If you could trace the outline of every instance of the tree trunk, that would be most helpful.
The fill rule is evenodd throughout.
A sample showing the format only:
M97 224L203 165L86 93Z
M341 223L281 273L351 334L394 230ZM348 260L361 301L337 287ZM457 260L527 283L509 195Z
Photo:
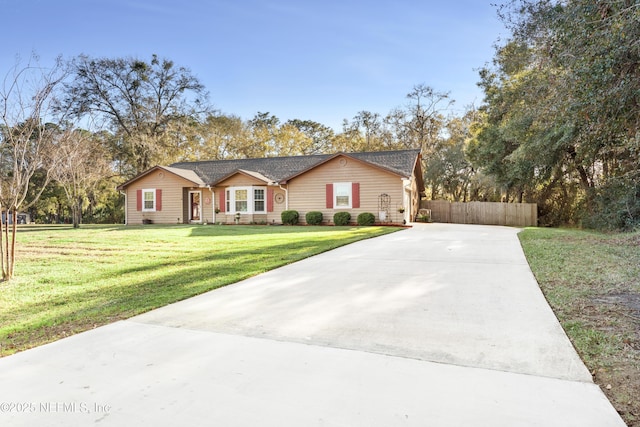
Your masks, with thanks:
M13 210L12 238L11 243L11 249L9 266L8 271L8 280L14 277L15 253L16 240L17 230L17 209L15 206L12 210Z
M79 228L81 223L82 215L82 206L83 202L82 197L78 197L77 201L72 202L72 212L73 228Z
M3 279L8 280L11 278L10 273L10 250L9 241L10 243L9 234L9 224L10 210L9 207L6 211L4 227L4 236L5 240L4 245L4 256Z
M2 256L2 279L6 281L10 280L14 274L15 249L17 229L17 209L15 208L8 208L4 213L4 220L0 228L0 252ZM12 230L12 234L10 238L9 234L9 228L11 224Z
M6 252L4 247L5 243L5 240L3 235L4 231L5 223L5 218L8 222L8 213L4 215L4 211L0 208L0 217L4 217L0 223L0 263L2 272L2 276L3 280L6 280L6 271L5 254Z

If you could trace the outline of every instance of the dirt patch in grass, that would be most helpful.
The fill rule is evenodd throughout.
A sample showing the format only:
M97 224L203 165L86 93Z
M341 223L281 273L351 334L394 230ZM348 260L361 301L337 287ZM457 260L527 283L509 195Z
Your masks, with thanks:
M594 382L598 384L628 425L632 427L640 427L640 233L626 234L602 234L571 230L528 229L521 234L521 241L531 267L546 297L572 342L593 376Z
M613 353L600 357L599 366L593 370L594 380L602 388L614 405L630 426L640 426L640 294L633 292L617 292L598 296L591 298L594 308L585 312L582 316L592 327L617 337L619 341Z
M623 315L629 316L632 319L640 322L640 293L626 292L621 293L615 293L603 296L599 298L593 298L594 302L609 307L614 310Z

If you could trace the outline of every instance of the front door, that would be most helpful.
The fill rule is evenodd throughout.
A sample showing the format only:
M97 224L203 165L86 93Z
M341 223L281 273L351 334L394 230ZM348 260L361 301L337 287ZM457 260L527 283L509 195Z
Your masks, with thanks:
M201 191L189 191L190 215L190 221L195 222L201 222Z

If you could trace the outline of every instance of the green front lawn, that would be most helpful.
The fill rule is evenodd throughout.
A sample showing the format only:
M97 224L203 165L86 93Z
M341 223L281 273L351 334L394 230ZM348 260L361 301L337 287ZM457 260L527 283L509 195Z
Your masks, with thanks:
M125 318L235 282L292 262L359 240L397 231L395 227L189 226L84 226L78 230L65 226L22 226L18 233L16 278L10 282L0 283L0 357L76 333Z

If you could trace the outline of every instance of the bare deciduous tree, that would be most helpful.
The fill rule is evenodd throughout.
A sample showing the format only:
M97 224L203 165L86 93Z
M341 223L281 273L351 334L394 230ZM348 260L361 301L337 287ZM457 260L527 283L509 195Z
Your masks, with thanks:
M4 79L0 88L0 207L3 219L2 233L0 233L0 261L3 281L11 279L14 274L17 214L20 209L25 209L37 201L49 181L56 162L56 153L54 149L54 140L58 130L57 126L46 123L45 119L49 117L50 107L56 91L65 77L66 73L61 61L57 61L54 67L45 69L29 64L23 67L16 66ZM45 183L26 204L27 196L34 174L38 171L44 171Z
M88 193L95 185L110 174L109 156L105 147L97 141L90 132L76 129L69 129L62 133L56 144L56 149L59 160L51 176L61 185L69 202L72 213L73 225L77 229L82 221L82 208Z
M439 134L445 125L445 119L442 114L443 111L450 107L453 101L449 99L449 94L437 91L431 87L423 84L419 84L414 86L411 92L405 96L411 101L407 108L407 119L404 124L413 147L422 149L424 157L433 152L439 139ZM446 103L446 107L441 107L442 103Z

